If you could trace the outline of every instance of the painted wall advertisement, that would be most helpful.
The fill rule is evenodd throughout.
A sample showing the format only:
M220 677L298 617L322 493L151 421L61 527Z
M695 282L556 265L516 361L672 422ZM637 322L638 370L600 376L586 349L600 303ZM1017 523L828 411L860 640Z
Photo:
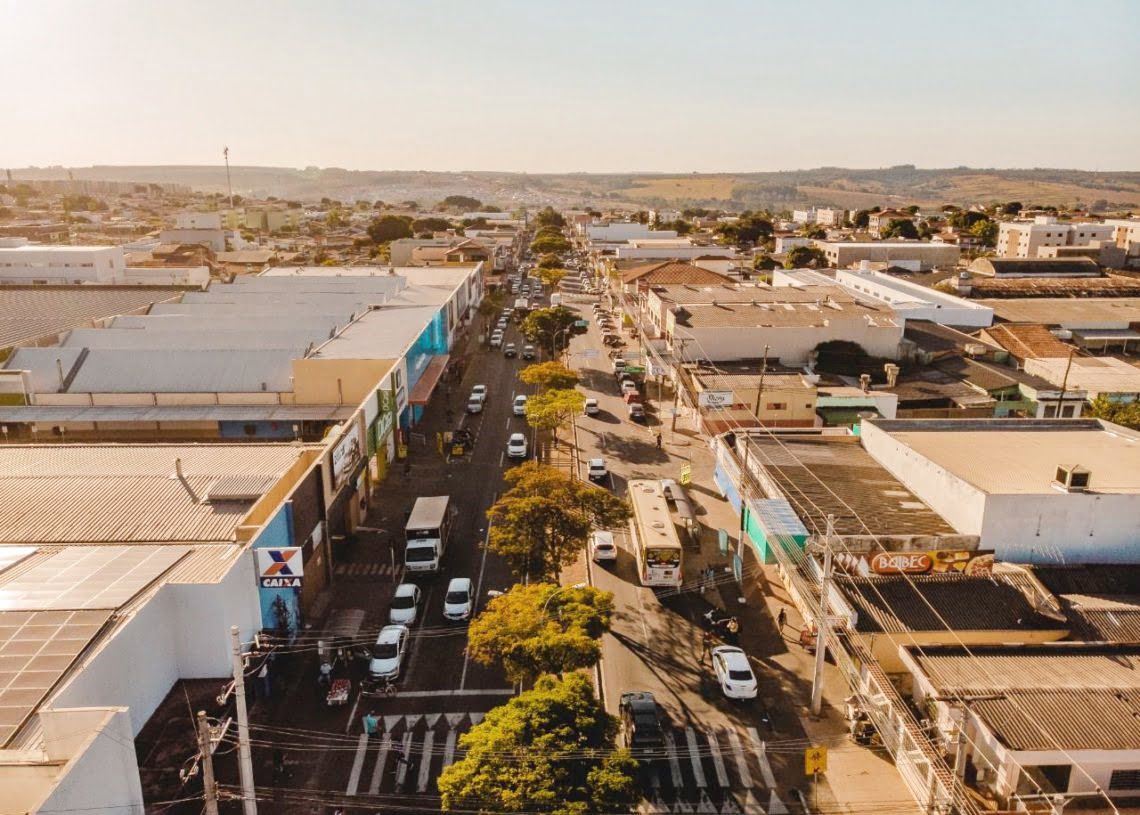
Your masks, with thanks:
M361 459L364 447L361 440L358 424L354 420L346 428L344 434L333 448L331 455L333 486L333 492L339 490Z
M707 391L701 391L698 395L698 403L700 407L705 408L711 407L714 408L731 406L734 402L734 395L732 391Z
M836 555L836 565L849 574L859 576L878 575L960 573L976 575L992 573L994 563L994 550L932 550L928 551L898 551L855 553L846 552Z
M287 502L265 525L253 542L258 579L262 629L286 638L294 636L300 628L300 597L303 568L301 548L292 546L292 506Z

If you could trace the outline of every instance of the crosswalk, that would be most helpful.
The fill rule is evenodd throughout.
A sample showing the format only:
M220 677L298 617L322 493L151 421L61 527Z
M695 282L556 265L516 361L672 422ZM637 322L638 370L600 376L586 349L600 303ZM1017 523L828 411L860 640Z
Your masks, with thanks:
M371 562L373 563L339 563L334 568L334 575L341 577L363 577L392 576L394 567L389 563ZM394 569L398 572L400 568L398 564Z
M708 729L693 725L666 729L664 749L652 756L639 755L646 791L645 812L712 812L733 815L786 815L788 808L778 793L765 742L754 727ZM484 718L483 712L450 712L442 713L385 715L379 720L377 732L359 735L345 789L347 796L386 794L435 794L435 780L444 769L464 757L458 745L459 736Z

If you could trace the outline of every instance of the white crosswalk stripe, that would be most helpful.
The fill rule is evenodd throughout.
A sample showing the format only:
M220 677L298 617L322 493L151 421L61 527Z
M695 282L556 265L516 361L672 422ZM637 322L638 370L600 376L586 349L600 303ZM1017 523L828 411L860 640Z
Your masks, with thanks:
M683 784L683 780L675 742L672 733L665 733L665 740L667 753L671 776L671 782L674 788L680 788Z
M379 791L389 751L391 747L391 739L390 734L385 733L382 738L377 760L374 767L370 782L369 791L369 795L376 795Z
M696 786L700 788L708 787L702 764L700 754L700 750L695 731L692 727L686 727L686 739L694 778Z
M716 733L715 731L709 730L706 734L708 742L709 751L712 758L719 786L723 788L730 786L727 772Z
M759 763L761 775L765 786L771 789L775 787L776 783L766 752L766 745L760 738L758 733L755 727L749 727L747 730L754 754L755 754Z
M445 769L450 766L454 761L454 757L457 738L457 730L453 727L448 730L445 745L443 768Z
M402 789L406 779L407 771L409 765L408 761L411 755L411 749L413 733L409 731L404 736L402 743L402 754L405 760L397 762L397 769L396 782L397 788Z
M424 734L417 786L417 791L421 793L426 792L432 765L434 740L435 734L433 730L429 730Z
M752 782L751 775L743 748L743 744L738 732L732 728L728 728L728 734L729 742L733 752L738 775L744 787L752 787Z
M367 733L361 733L359 737L357 747L346 790L346 795L356 795L363 766L366 755L369 737Z

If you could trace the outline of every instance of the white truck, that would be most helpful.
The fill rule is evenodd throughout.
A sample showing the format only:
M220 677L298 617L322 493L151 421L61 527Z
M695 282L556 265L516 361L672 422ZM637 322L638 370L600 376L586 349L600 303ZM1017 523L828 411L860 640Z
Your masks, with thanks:
M515 313L521 316L529 312L529 303L527 297L520 297L515 300L514 307Z
M406 538L405 561L405 572L436 572L440 570L442 558L450 537L453 520L457 510L451 504L449 496L418 497L405 525Z

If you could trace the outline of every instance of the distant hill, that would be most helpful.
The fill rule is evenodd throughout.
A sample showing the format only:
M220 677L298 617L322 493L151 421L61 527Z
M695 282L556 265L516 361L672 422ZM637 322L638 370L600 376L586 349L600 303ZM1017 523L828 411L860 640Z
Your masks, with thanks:
M312 200L327 196L339 200L382 200L392 203L414 200L427 207L452 194L469 195L505 209L551 203L562 207L633 205L643 207L705 206L734 209L764 207L777 210L814 205L853 208L881 205L969 205L1018 200L1027 205L1083 206L1101 210L1140 209L1140 172L1099 172L1057 169L919 169L909 165L879 169L849 169L829 167L783 172L723 174L530 174L487 172L357 171L332 168L231 167L234 191L244 195ZM64 179L124 181L184 184L202 192L226 192L226 174L223 166L97 166L81 168L28 168L11 170L13 180Z

